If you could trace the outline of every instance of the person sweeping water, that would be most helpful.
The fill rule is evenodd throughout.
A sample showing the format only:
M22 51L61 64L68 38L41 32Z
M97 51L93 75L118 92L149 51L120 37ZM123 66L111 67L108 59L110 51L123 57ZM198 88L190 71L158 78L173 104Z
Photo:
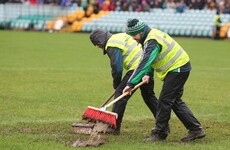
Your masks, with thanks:
M131 35L136 41L142 45L143 51L143 57L140 62L137 68L136 68L123 91L123 93L128 92L131 94L132 88L142 80L149 81L150 78L149 73L150 75L154 69L159 79L163 81L162 89L159 97L159 101L156 114L156 120L155 127L152 129L150 137L143 140L146 142L165 141L169 133L169 122L172 109L176 115L180 120L189 132L186 136L181 139L181 141L185 142L205 137L205 133L200 123L189 108L181 99L184 91L184 86L189 76L191 68L190 60L188 55L182 47L172 38L167 34L161 31L156 29L152 29L146 24L142 21L134 18L129 20L127 24L127 34Z
M91 32L90 37L91 42L97 47L103 50L103 54L108 56L110 60L111 69L113 80L113 87L115 90L115 99L122 95L122 92L127 83L128 80L137 66L141 58L142 50L140 45L136 41L132 39L133 38L125 33L110 34L110 32L100 29L96 29ZM153 71L149 75L149 79L147 84L143 84L140 88L143 99L146 104L153 115L156 116L156 110L158 103L156 96L155 98L154 88ZM113 134L120 134L121 125L123 116L126 108L127 103L131 96L132 95L127 95L122 98L113 105L112 112L117 113L118 117L116 120L116 128ZM122 77L123 70L127 70L127 71L123 78Z

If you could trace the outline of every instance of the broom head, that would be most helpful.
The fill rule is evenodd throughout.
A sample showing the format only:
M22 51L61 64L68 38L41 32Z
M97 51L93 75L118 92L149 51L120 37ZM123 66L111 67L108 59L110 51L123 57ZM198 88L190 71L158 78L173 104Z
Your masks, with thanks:
M82 118L84 120L88 120L93 122L100 121L105 123L113 127L114 128L116 128L116 120L118 115L116 114L118 113L115 113L108 111L101 110L97 108L89 106L88 106L85 112L83 113Z

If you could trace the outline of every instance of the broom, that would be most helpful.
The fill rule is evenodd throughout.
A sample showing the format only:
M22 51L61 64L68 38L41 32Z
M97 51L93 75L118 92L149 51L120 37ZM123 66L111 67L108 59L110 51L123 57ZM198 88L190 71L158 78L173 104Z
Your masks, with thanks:
M118 116L117 113L112 112L108 111L106 111L106 109L121 99L129 94L130 93L126 92L124 93L112 101L108 104L103 107L99 108L91 107L93 106L88 106L85 112L83 113L82 118L84 120L96 121L100 121L106 123L115 128L116 128L116 120ZM146 83L146 81L142 81L133 88L132 91L136 90L137 88Z
M111 96L98 108L100 108L106 105L115 94L115 92L113 92Z

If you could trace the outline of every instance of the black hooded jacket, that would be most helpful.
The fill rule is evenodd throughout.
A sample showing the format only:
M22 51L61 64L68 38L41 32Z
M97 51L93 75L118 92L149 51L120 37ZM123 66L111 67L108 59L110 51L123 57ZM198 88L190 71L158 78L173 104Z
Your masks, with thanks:
M120 83L122 78L122 72L123 70L122 65L123 61L122 54L122 50L116 47L108 47L106 51L105 48L106 45L108 40L112 35L110 32L103 30L99 29L95 29L90 35L90 39L95 46L98 46L103 49L103 53L104 55L107 54L110 59L110 65L112 70L111 71L113 79L113 87L115 90Z
M103 50L103 54L106 54L105 47L108 40L112 35L110 32L100 29L95 29L90 35L90 39L92 43L96 46L100 46Z

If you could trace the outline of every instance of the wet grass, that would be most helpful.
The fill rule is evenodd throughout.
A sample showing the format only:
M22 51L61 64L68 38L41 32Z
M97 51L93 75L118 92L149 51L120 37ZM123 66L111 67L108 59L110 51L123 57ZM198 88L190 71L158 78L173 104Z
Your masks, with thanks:
M82 122L81 117L87 106L100 106L102 102L108 98L113 91L112 87L109 62L108 58L102 55L102 51L93 47L88 38L88 34L78 33L74 34L66 33L53 33L2 31L0 31L0 119L0 145L1 149L65 149L74 149L70 146L78 139L87 139L90 137L86 135L73 134L71 131L71 123ZM166 142L148 143L144 143L143 139L149 136L151 130L154 125L154 120L151 116L150 112L144 104L138 90L130 100L125 113L121 135L117 136L111 135L101 135L106 142L100 149L178 149L228 149L230 136L230 107L229 103L230 95L229 91L230 87L230 58L230 45L229 41L214 41L210 39L182 38L175 38L179 42L189 54L191 59L193 69L186 85L183 97L185 101L202 124L207 134L204 139L186 143L180 142L180 138L188 133L181 123L173 113L170 122L171 132ZM161 89L162 82L156 78L155 92L158 97Z

